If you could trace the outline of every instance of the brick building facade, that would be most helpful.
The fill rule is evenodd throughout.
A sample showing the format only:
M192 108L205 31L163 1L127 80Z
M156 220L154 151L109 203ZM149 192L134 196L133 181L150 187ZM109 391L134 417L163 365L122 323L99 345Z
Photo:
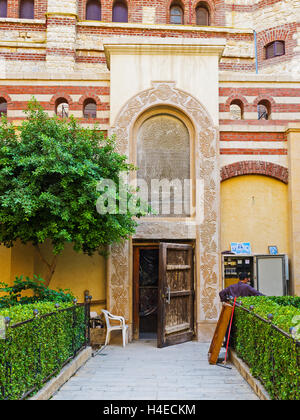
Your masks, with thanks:
M248 221L248 230L238 218L231 237L221 227L230 220L229 213L241 204L239 198L233 195L231 205L221 200L231 194L230 180L250 177L255 189L255 176L266 181L270 178L286 189L273 195L271 183L265 186L267 206L263 216L266 233L254 229L254 252L267 253L267 240L280 243L280 252L289 254L293 279L291 292L299 293L300 263L297 256L298 244L297 233L300 228L300 209L297 196L298 189L297 140L300 127L300 6L299 0L153 0L126 0L0 0L0 105L10 121L20 124L27 101L34 95L51 116L61 112L61 106L87 126L97 122L103 131L116 134L120 149L133 163L137 153L133 148L135 132L143 115L171 112L188 127L193 148L190 152L195 179L198 171L204 179L204 221L200 228L194 226L186 230L182 221L159 220L142 222L135 237L131 241L111 252L109 261L100 273L94 273L95 284L76 286L80 293L88 287L97 298L106 297L108 309L123 314L132 327L132 248L134 241L189 240L195 243L196 265L195 288L196 292L195 319L197 338L206 339L218 316L218 290L222 287L220 272L220 252L228 249L231 241L246 240L256 222ZM3 261L9 261L6 275L10 279L24 271L34 272L37 263L32 253L30 266L24 266L20 250L2 250ZM265 214L276 204L271 195L285 201L286 209L279 214L279 225L265 222L270 214ZM58 273L55 285L72 287L62 280L67 275ZM97 286L100 276L107 285ZM262 239L255 242L257 236L266 236L265 243ZM287 232L284 238L280 236L283 230Z

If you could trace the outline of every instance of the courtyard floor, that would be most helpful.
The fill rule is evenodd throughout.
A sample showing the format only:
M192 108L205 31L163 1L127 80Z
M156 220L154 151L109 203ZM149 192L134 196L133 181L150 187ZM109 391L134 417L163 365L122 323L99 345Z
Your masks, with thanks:
M195 341L161 349L157 349L155 340L141 340L129 344L124 348L116 345L108 346L97 355L93 357L53 396L52 400L220 400L254 400L259 399L233 365L231 370L216 366L209 365L207 361L207 355L209 344L199 343Z

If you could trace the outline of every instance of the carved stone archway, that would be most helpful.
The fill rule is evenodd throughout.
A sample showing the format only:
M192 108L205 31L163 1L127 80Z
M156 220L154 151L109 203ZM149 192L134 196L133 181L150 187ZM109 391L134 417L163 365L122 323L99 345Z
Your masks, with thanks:
M168 106L180 110L192 123L195 133L195 178L203 181L203 190L202 205L203 213L200 224L195 223L196 259L196 290L197 300L196 314L198 335L199 339L203 338L199 329L207 330L204 324L214 324L218 316L219 302L218 294L219 286L219 187L218 132L204 106L192 95L175 87L175 83L169 82L154 82L152 88L141 92L129 100L120 111L109 134L116 134L117 148L118 152L129 156L131 137L136 120L146 111L157 106ZM131 243L128 241L123 244L119 244L112 247L108 265L107 298L108 309L115 313L122 314L131 326L132 316ZM154 231L159 232L164 237L170 238L170 227L167 223L165 226L167 236L161 231L164 227L163 223L158 228L154 226ZM178 221L178 230L184 230ZM148 232L145 232L145 240Z

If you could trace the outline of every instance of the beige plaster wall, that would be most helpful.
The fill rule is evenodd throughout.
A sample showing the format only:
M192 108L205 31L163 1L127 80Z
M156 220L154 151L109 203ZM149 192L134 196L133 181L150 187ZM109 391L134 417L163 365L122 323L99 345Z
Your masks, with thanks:
M300 177L300 123L296 124L289 124L287 134L289 149L289 203L290 225L291 251L291 272L293 291L296 295L300 296L300 185L299 181Z
M84 291L87 289L94 300L106 300L106 262L105 258L97 254L91 257L74 251L71 244L66 244L65 248L62 254L59 256L55 272L49 286L52 289L70 289L77 298L79 302L83 302L84 298ZM34 265L34 270L36 274L44 275L45 271L45 267L36 253L35 252ZM44 256L50 263L52 257L50 245L45 243L41 248Z
M9 284L10 283L11 265L11 249L4 246L0 246L0 270L1 268L0 275L0 282L5 282L3 283Z
M141 40L141 45L132 46L130 52L113 49L110 52L111 90L111 112L110 116L112 125L113 125L120 110L128 100L142 91L152 87L152 82L158 81L169 82L175 82L176 88L191 94L203 104L210 115L215 125L218 125L218 65L219 55L218 51L205 51L205 46L201 53L200 47L193 43L189 45L183 41L175 43L169 44L165 41L160 46L158 43L151 45L151 50L144 49L146 40ZM190 47L194 49L192 54L189 53ZM108 40L103 42L108 44L112 40ZM125 44L124 39L121 44ZM119 45L120 50L123 45ZM191 78L191 68L193 76Z
M231 178L221 183L221 251L229 250L231 242L251 242L252 253L259 254L268 254L268 245L277 245L279 253L289 253L289 229L288 206L288 186L280 181L269 177L257 175L248 175Z
M74 251L71 244L66 244L65 249L61 255L59 256L55 272L49 286L52 289L70 289L80 302L84 302L84 293L87 289L94 300L106 300L106 259L97 254L91 257ZM17 276L27 276L32 278L34 274L39 275L45 279L46 267L41 261L35 249L30 245L24 245L17 241L14 247L9 249L2 246L0 248L0 282L4 282L11 285ZM41 247L44 258L50 263L53 257L49 243L45 243ZM93 307L93 310L100 310L100 305Z

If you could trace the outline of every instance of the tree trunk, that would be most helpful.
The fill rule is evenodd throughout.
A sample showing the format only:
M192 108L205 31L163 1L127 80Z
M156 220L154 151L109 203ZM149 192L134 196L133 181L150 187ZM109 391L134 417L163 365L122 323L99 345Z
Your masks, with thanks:
M34 246L37 251L40 259L46 267L47 269L47 273L44 277L44 283L46 287L48 287L50 283L56 268L58 255L54 255L52 262L50 263L46 260L42 254L41 250L38 244Z

